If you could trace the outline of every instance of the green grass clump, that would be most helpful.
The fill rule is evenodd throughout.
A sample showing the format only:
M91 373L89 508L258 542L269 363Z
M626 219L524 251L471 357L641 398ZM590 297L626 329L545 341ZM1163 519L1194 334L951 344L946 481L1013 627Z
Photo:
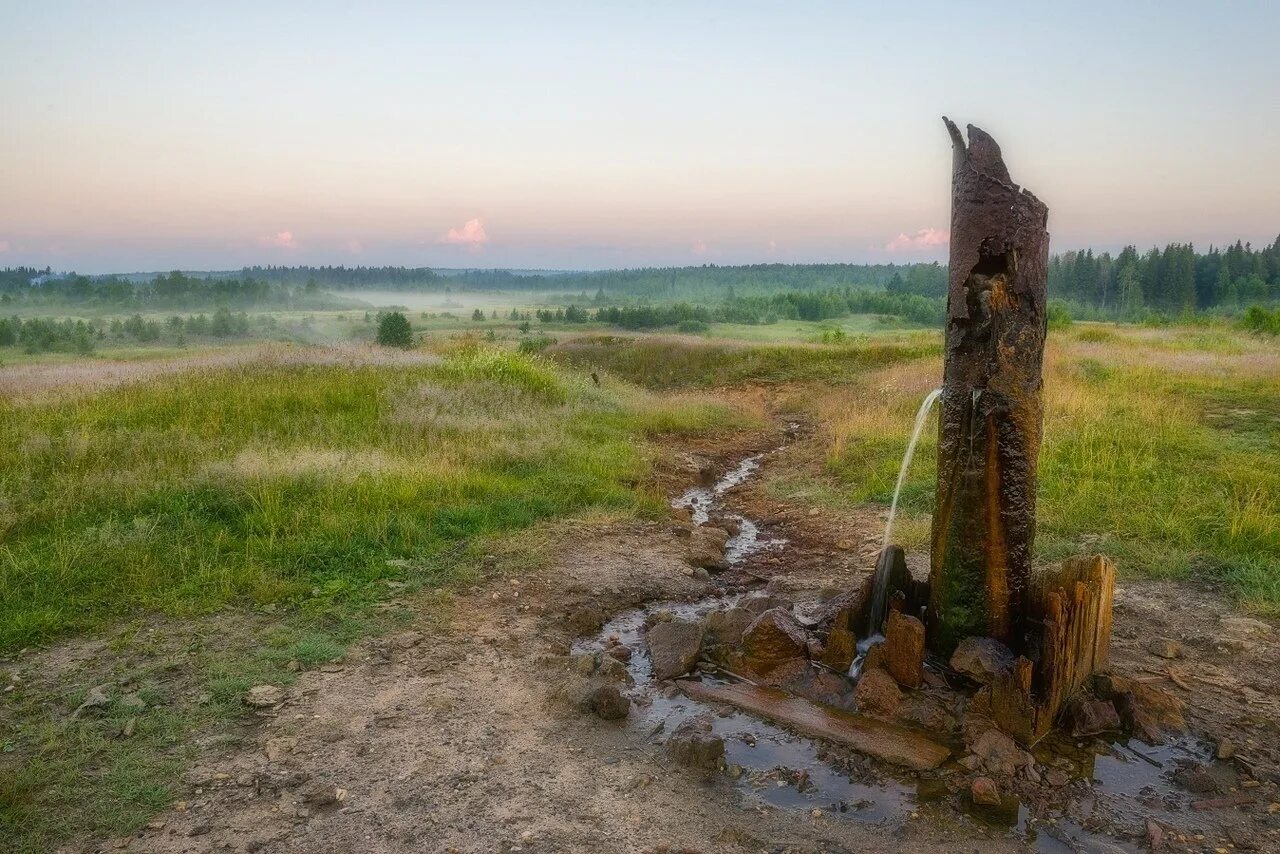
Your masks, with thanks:
M740 345L655 337L592 336L579 338L548 348L547 353L558 361L582 368L602 369L631 382L657 389L724 386L751 383L780 383L798 381L850 382L867 370L942 352L940 337L934 333L915 333L901 336L857 339L835 346L804 346L792 344Z
M728 421L725 409L690 401L689 406L662 406L615 388L597 389L539 359L472 346L438 364L420 366L263 364L170 377L56 403L3 406L0 428L0 652L99 625L139 609L178 614L208 612L230 602L354 601L367 599L382 578L447 585L453 570L441 556L458 543L592 507L628 508L646 501L632 486L642 474L643 456L636 439L647 432L707 427Z

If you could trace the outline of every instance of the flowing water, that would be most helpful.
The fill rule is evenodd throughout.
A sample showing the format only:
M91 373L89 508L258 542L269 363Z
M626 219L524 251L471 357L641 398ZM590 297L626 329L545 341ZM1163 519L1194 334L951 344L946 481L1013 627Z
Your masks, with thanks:
M1012 834L1033 851L1049 853L1101 850L1136 851L1136 846L1117 844L1117 837L1142 838L1147 818L1154 817L1172 826L1182 823L1192 797L1172 781L1173 773L1188 762L1212 763L1213 747L1189 736L1155 749L1136 742L1061 739L1036 749L1041 764L1067 769L1072 779L1089 781L1086 793L1053 807L1033 807L1009 796L997 807L977 807L965 796L955 797L938 774L911 775L882 767L871 761L793 733L747 713L707 705L653 679L645 637L646 617L665 610L678 619L698 620L710 611L733 606L742 594L722 593L694 602L656 602L615 615L596 637L579 639L572 650L577 653L601 650L614 637L633 652L626 666L635 683L627 692L634 704L627 724L641 738L658 745L685 720L711 712L713 732L724 738L726 772L741 792L779 809L820 809L828 816L892 828L907 823L914 814L933 815L943 823L954 824L960 811L972 822ZM731 566L760 550L786 548L786 539L761 537L758 525L740 515L723 512L724 494L756 473L766 455L746 458L713 485L690 489L671 503L691 509L700 524L714 517L736 519L741 527L727 549ZM905 471L936 391L923 403L903 465ZM728 681L718 673L701 673L700 679L711 682Z
M856 679L860 673L862 664L868 650L884 639L880 633L886 614L890 565L884 554L889 545L900 496L918 442L932 406L942 393L942 389L935 389L925 397L916 415L911 435L907 445L897 478L883 538L880 556L877 562L872 589L872 600L869 607L868 636L860 640L857 647L857 653L849 674Z

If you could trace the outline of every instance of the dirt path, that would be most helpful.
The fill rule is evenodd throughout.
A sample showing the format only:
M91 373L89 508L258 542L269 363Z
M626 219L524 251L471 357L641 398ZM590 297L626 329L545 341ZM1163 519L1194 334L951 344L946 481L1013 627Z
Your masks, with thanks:
M698 578L685 561L686 542L670 522L577 523L559 528L553 557L544 566L504 576L500 563L488 585L458 599L445 628L410 631L366 643L339 666L306 672L276 707L261 711L255 750L213 758L187 774L187 797L137 836L101 846L153 852L273 851L302 852L386 852L937 851L1072 850L1008 833L943 808L925 808L867 822L826 809L772 807L723 773L695 771L672 764L657 735L577 711L555 698L571 641L596 632L605 616L655 600L695 600L730 585L773 583L798 597L854 584L872 563L883 521L875 512L841 518L771 501L757 485L746 485L732 499L790 542L785 552L760 552L725 577ZM1128 670L1168 681L1171 662L1146 652L1152 635L1182 637L1184 651L1174 665L1173 689L1192 701L1189 722L1211 738L1230 740L1256 776L1257 810L1201 822L1209 832L1175 850L1203 850L1280 844L1265 807L1276 793L1277 639L1269 625L1245 621L1206 627L1225 606L1210 593L1167 584L1129 584L1121 596L1117 618L1117 660ZM715 467L777 442L771 435L748 447L718 450ZM668 485L693 478L709 459L694 455ZM1115 850L1134 850L1145 842L1127 827ZM765 465L788 465L785 455L765 461Z

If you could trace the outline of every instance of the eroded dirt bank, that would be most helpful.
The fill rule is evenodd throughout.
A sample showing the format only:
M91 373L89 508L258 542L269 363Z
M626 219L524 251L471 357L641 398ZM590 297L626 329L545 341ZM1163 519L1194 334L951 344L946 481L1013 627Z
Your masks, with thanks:
M673 762L664 744L671 731L648 724L652 703L633 705L627 720L611 721L576 709L562 697L570 648L596 638L610 617L655 602L690 602L766 588L802 603L860 582L873 564L884 520L875 511L844 517L775 502L754 478L726 493L725 508L759 523L764 537L787 541L784 547L758 549L715 578L690 567L688 533L676 522L574 523L556 529L553 558L536 569L499 559L488 584L459 598L444 627L414 629L366 643L341 664L306 672L281 700L257 711L256 749L213 758L187 774L185 798L135 837L82 846L147 851L460 851L855 851L1150 850L1278 849L1277 778L1277 637L1271 625L1240 619L1211 591L1170 584L1126 583L1117 603L1115 661L1127 673L1157 681L1188 702L1187 717L1197 748L1231 754L1220 761L1206 757L1203 777L1183 777L1197 792L1164 779L1177 771L1122 752L1106 767L1155 778L1172 802L1149 807L1163 817L1154 840L1144 817L1110 803L1104 779L1092 787L1086 762L1061 781L1073 810L1061 823L1090 830L1074 837L1049 818L1037 823L1035 802L1014 803L1012 814L970 813L945 786L947 773L917 781L886 771L851 753L759 739L763 771L689 768ZM683 452L663 483L672 493L757 453L763 468L804 464L792 452L767 453L789 440L781 430L743 444ZM865 802L841 802L829 787L855 781ZM1153 653L1155 637L1177 640L1175 659ZM1191 800L1231 802L1191 811Z

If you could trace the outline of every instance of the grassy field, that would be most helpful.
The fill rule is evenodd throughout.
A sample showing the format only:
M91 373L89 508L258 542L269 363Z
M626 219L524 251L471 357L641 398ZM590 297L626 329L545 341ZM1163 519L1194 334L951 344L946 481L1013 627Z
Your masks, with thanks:
M602 512L627 515L657 511L664 502L645 491L648 437L713 430L743 419L724 405L693 395L662 397L610 380L597 387L586 377L531 356L461 344L437 353L296 348L194 354L178 373L152 374L153 360L133 363L140 375L94 380L103 360L84 360L57 394L9 397L0 407L0 686L13 685L0 699L0 831L6 851L47 851L67 836L127 833L172 801L175 777L202 749L234 735L244 690L262 682L287 684L299 670L340 657L351 640L421 616L437 596L472 578L482 555L545 519ZM72 666L65 673L22 676L5 654L85 633L106 638L114 664L106 673ZM107 684L108 704L100 716L70 716L96 682ZM406 596L418 596L414 608L384 608Z
M783 414L794 411L817 425L811 467L776 474L769 486L790 499L840 507L887 502L915 409L941 376L939 333L882 329L851 320L846 339L816 344L826 323L744 328L748 341L719 326L700 336L625 334L578 328L552 329L541 354L519 355L516 324L435 318L427 330L427 347L399 352L357 344L323 348L247 341L106 348L90 358L48 354L8 360L0 373L0 682L15 688L0 695L0 834L14 851L45 851L67 837L125 834L172 801L176 776L208 747L236 737L243 692L254 683L286 684L301 670L339 658L353 641L445 610L451 590L474 579L482 557L507 545L527 563L538 523L559 518L661 512L664 501L644 489L652 438L753 427L755 414L723 404L728 387L764 388ZM1280 616L1280 342L1220 327L1146 328L1080 324L1051 334L1046 361L1046 422L1040 469L1038 557L1046 561L1089 550L1110 553L1127 576L1209 579L1227 585L1245 609ZM928 430L908 481L896 538L912 549L926 545L933 488L934 435ZM13 655L23 647L78 648L104 644L111 669L51 671L38 688L23 681ZM290 321L296 328L362 340L372 327L358 314ZM70 716L99 681L110 686L101 716Z
M705 429L726 418L724 410L708 404L660 401L620 387L595 388L534 358L470 346L414 365L271 363L184 373L60 403L5 406L0 421L0 651L30 644L145 609L173 613L206 611L232 601L272 602L357 597L385 577L438 584L435 556L462 541L593 506L630 506L640 499L631 487L643 474L635 437L650 431Z
M1158 577L1217 579L1227 583L1247 609L1280 616L1280 446L1280 345L1225 329L1154 330L1080 325L1051 336L1046 358L1044 442L1040 459L1037 554L1044 561L1091 550L1113 555L1125 574ZM932 357L881 370L840 391L812 397L825 441L825 467L841 486L828 491L826 499L839 502L888 501L914 414L925 394L940 382L941 363ZM936 438L933 428L926 431L902 497L905 516L894 536L911 548L926 548L935 476Z

